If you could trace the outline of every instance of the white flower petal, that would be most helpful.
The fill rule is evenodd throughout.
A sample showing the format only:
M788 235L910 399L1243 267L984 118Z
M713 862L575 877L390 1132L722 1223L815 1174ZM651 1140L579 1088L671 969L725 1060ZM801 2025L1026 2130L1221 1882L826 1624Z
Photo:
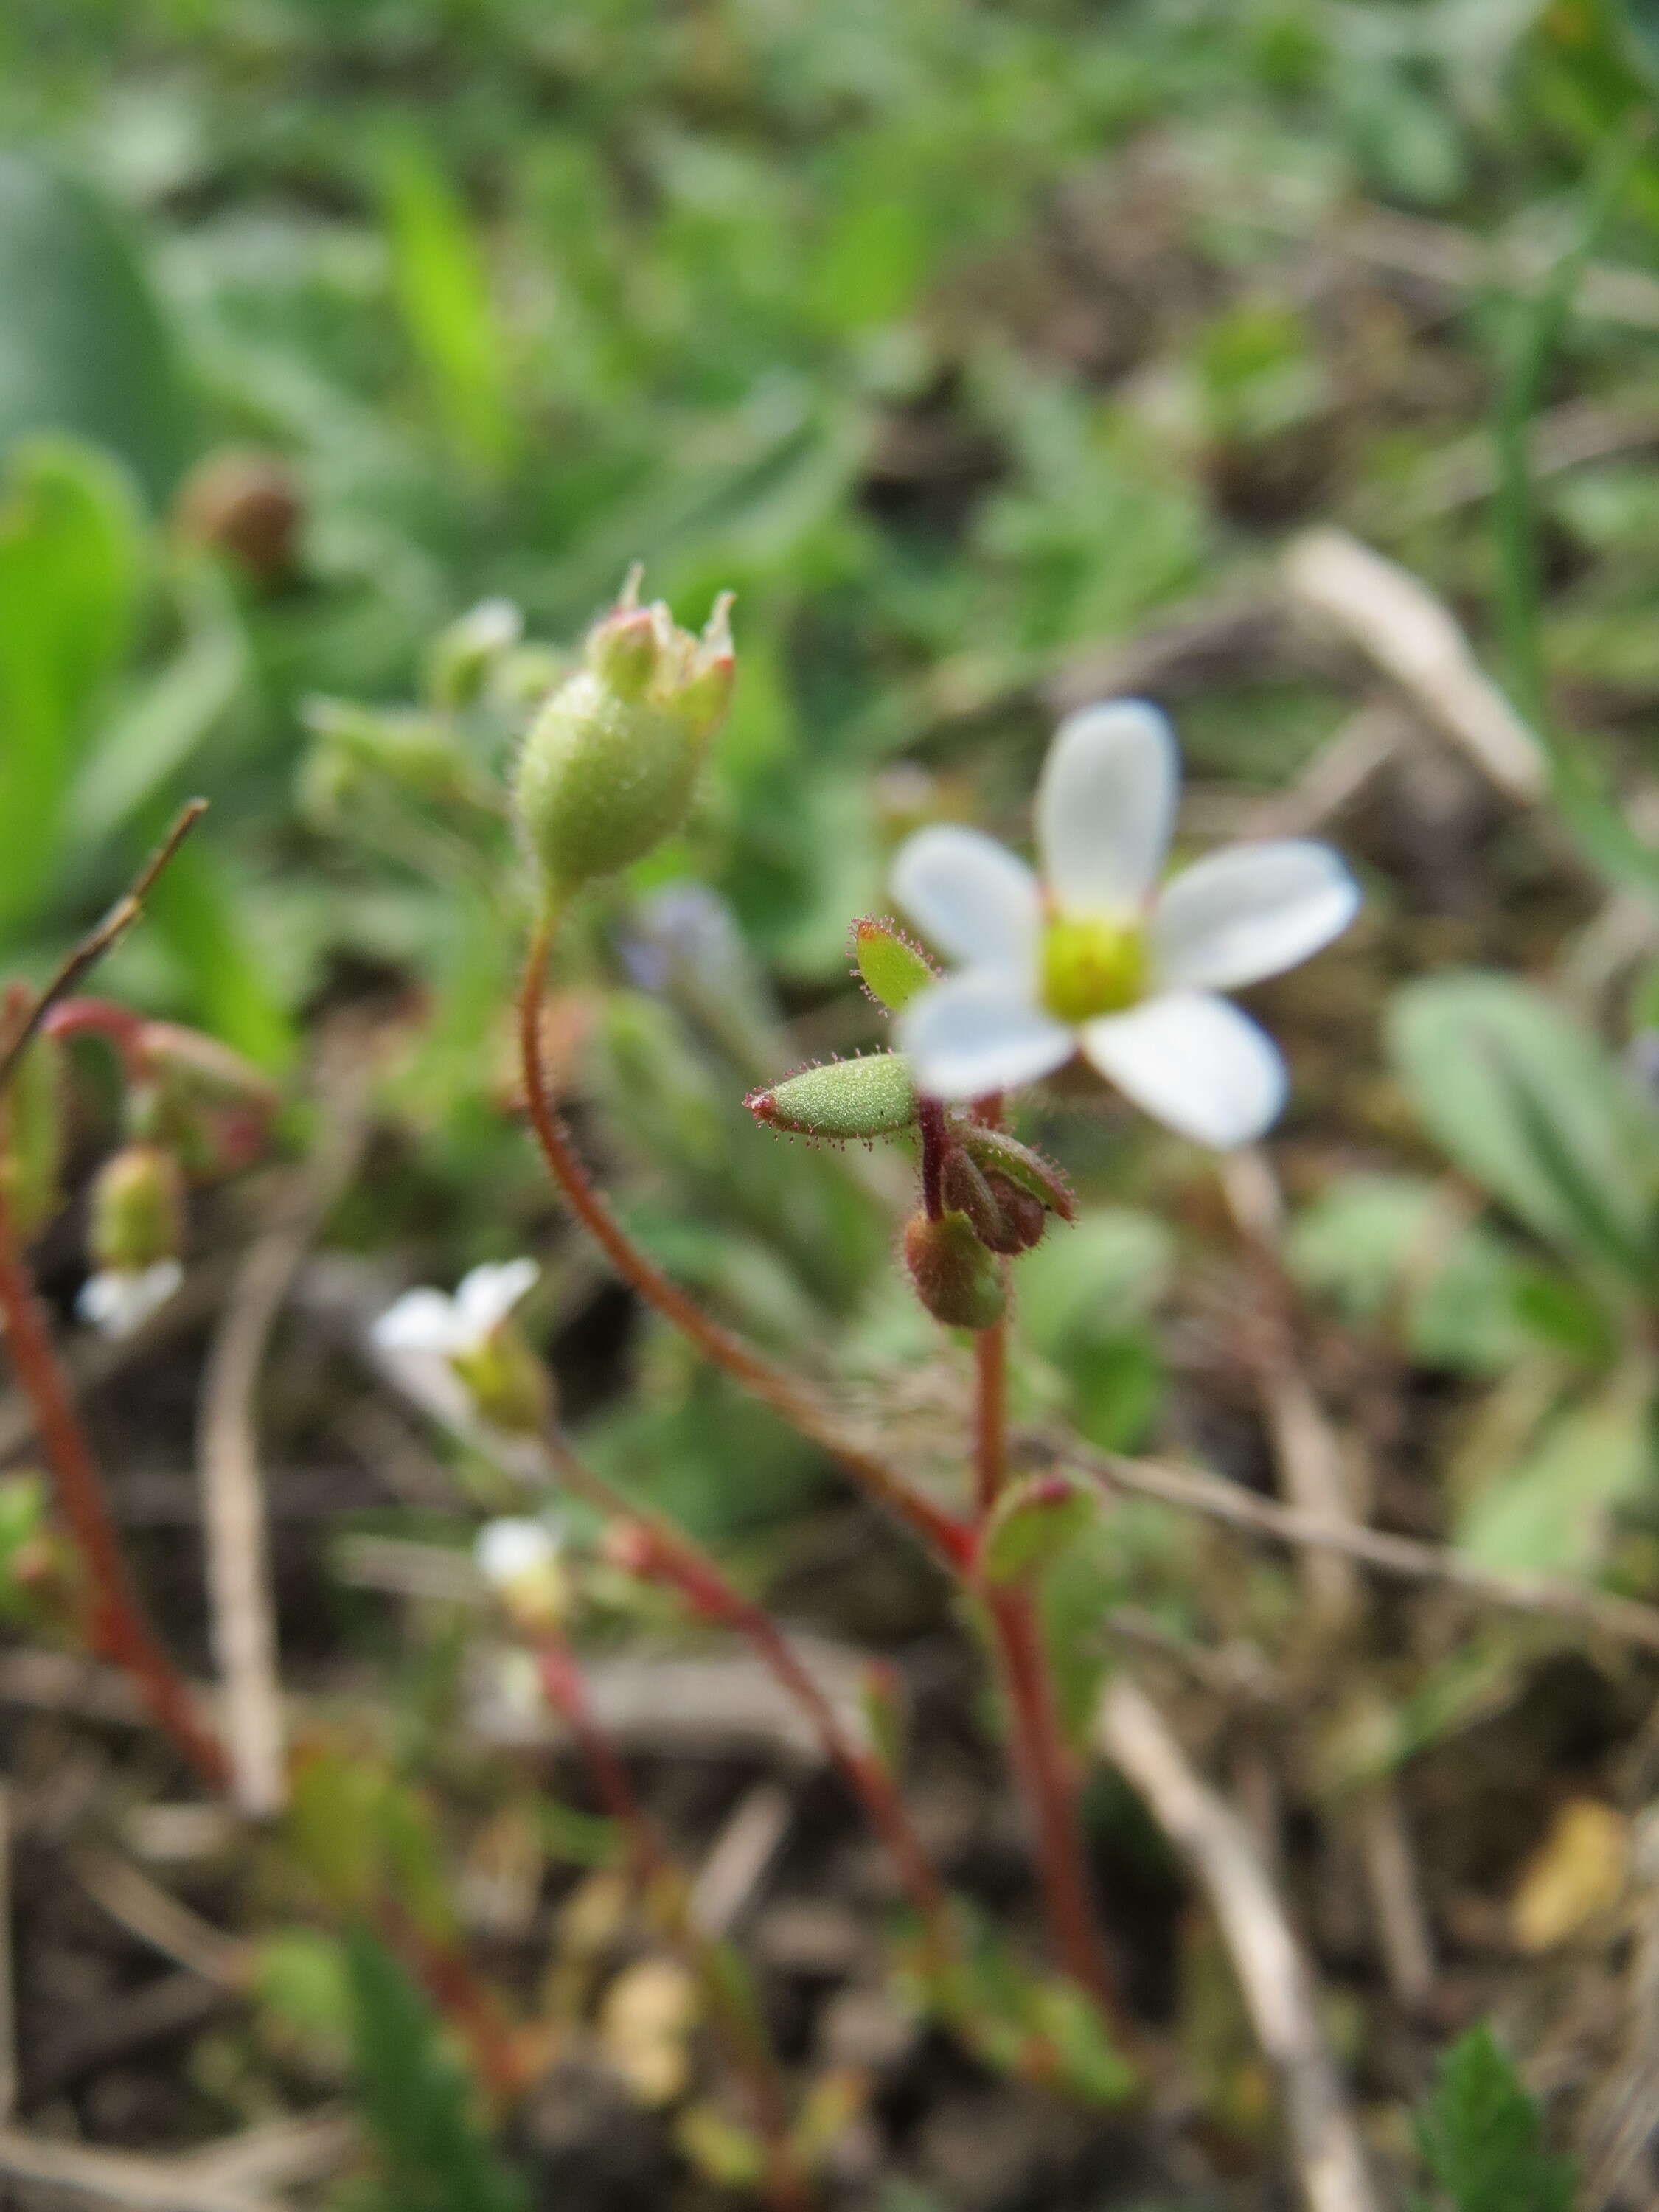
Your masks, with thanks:
M1175 988L1231 989L1280 972L1317 952L1348 926L1359 905L1360 891L1340 855L1327 845L1309 840L1285 840L1242 846L1212 854L1174 878L1158 900L1150 931L1159 980Z
M458 1286L454 1300L459 1340L464 1347L480 1343L492 1333L535 1285L540 1272L538 1263L526 1257L503 1263L485 1263L470 1271Z
M371 1333L375 1346L386 1352L408 1352L447 1357L458 1341L458 1319L454 1300L434 1288L420 1287L404 1293L374 1322Z
M1073 1032L1036 1004L1027 978L1006 969L975 969L946 978L920 994L899 1017L896 1035L899 1048L911 1056L919 1088L932 1097L956 1100L977 1097L1036 1080L1065 1063L1077 1048Z
M502 1517L485 1523L477 1533L474 1547L474 1560L483 1578L493 1587L500 1589L544 1570L557 1559L560 1548L556 1536L543 1522L527 1518Z
M1040 896L1032 871L1005 848L981 832L956 825L935 825L916 833L900 848L890 875L893 894L926 937L954 958L972 965L1024 965L1034 960L1040 920Z
M1091 1063L1146 1111L1183 1135L1220 1150L1258 1138L1282 1110L1287 1076L1277 1047L1255 1023L1223 999L1182 992L1158 997L1123 1014L1101 1018L1084 1026L1081 1048Z
M1140 701L1114 701L1092 707L1069 717L1059 728L1044 762L1036 801L1036 838L1045 888L1063 910L1121 915L1139 908L1155 884L1169 848L1179 786L1179 750L1167 718L1153 706Z
M83 1285L76 1300L77 1315L108 1336L123 1337L135 1331L175 1294L184 1279L182 1264L174 1258L162 1260L139 1270L109 1269L94 1273Z

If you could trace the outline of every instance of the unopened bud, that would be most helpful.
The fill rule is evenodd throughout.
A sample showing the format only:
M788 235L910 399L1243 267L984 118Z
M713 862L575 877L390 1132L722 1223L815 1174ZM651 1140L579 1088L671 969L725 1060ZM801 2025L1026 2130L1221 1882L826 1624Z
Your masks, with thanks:
M936 979L937 972L925 953L893 922L886 919L864 918L853 924L852 945L858 974L870 997L890 1012L899 1012L923 988Z
M452 710L471 705L483 692L498 663L520 643L523 625L520 611L514 603L501 597L481 601L439 634L428 653L426 676L426 694L436 707Z
M185 1191L182 1176L174 1156L157 1145L133 1142L111 1158L97 1175L91 1194L89 1245L98 1268L117 1273L137 1274L179 1255L184 1238Z
M929 1313L945 1325L978 1330L992 1327L1002 1317L1006 1304L1006 1289L1001 1266L980 1241L967 1214L951 1210L933 1219L919 1212L907 1224L903 1238L903 1258L920 1300Z
M729 700L733 662L724 600L701 641L677 627L665 605L636 606L632 577L623 602L590 633L583 666L550 696L531 726L519 760L514 801L522 836L550 895L559 897L640 859L679 827L689 809L705 747Z
M917 1099L908 1061L903 1055L883 1053L805 1068L775 1085L750 1094L744 1103L758 1121L787 1133L833 1141L866 1140L908 1128L917 1118Z
M300 489L291 470L277 457L253 448L229 448L209 454L191 473L179 495L175 524L181 536L230 556L261 582L279 581L292 568L302 510Z
M991 1249L1014 1255L1034 1248L1041 1240L1047 1224L1047 1214L1042 1202L998 1170L985 1170L984 1180L996 1202L1003 1226L1003 1241L991 1240Z
M1031 1249L1041 1240L1047 1222L1043 1201L1015 1182L1001 1169L981 1168L964 1148L954 1142L946 1154L942 1169L942 1192L946 1205L968 1215L981 1242L994 1253L1011 1256Z
M988 1178L1000 1176L1035 1198L1042 1206L1069 1222L1076 1217L1075 1196L1061 1171L1039 1152L1002 1131L975 1121L952 1121L951 1131L951 1139L966 1152Z

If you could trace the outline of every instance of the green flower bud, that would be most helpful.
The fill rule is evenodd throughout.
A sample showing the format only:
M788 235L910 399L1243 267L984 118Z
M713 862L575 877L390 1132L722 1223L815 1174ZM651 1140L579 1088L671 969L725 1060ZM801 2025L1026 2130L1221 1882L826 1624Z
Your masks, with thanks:
M111 1158L95 1177L91 1194L89 1243L93 1258L100 1270L133 1275L179 1255L183 1245L185 1200L183 1178L174 1157L158 1145L131 1142Z
M951 1136L989 1178L1000 1175L1069 1223L1076 1218L1075 1197L1060 1170L1041 1154L1004 1132L977 1122L952 1121Z
M918 1104L908 1060L902 1054L883 1053L805 1068L775 1085L750 1094L744 1102L758 1121L787 1133L835 1141L865 1140L896 1133L914 1124Z
M891 1013L899 1012L925 987L936 979L936 971L926 955L892 921L864 917L853 924L852 945L858 973L870 997Z
M918 1297L929 1313L945 1325L978 1330L992 1327L1002 1317L1006 1304L1006 1287L1001 1266L980 1241L967 1214L951 1210L933 1220L921 1212L912 1217L903 1233L903 1256Z
M678 628L661 602L643 610L635 603L635 574L617 606L589 633L583 666L550 696L531 726L518 763L514 805L525 843L550 895L559 898L642 857L679 827L688 811L705 748L729 701L734 671L727 597L721 598L701 640Z

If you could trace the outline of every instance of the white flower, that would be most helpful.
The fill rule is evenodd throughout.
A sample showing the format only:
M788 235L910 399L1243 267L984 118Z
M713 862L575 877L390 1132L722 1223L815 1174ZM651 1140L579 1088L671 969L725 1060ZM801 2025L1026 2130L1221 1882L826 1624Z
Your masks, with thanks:
M557 1535L543 1522L526 1518L502 1517L487 1522L478 1530L474 1547L474 1561L483 1581L499 1589L544 1573L557 1563L560 1549Z
M175 1294L184 1280L184 1270L177 1258L165 1258L141 1269L103 1269L88 1277L77 1296L76 1310L80 1318L110 1337L122 1337L133 1333Z
M915 997L900 1016L897 1036L925 1092L947 1099L970 1099L1041 1079L1079 1053L1139 1106L1182 1134L1220 1148L1251 1141L1272 1123L1283 1105L1287 1078L1278 1048L1255 1023L1216 993L1277 974L1321 950L1346 927L1358 907L1358 890L1339 854L1320 842L1290 839L1237 847L1206 856L1160 888L1180 783L1176 742L1165 716L1145 702L1114 702L1072 715L1055 734L1039 781L1035 817L1042 877L985 835L963 827L933 826L908 840L894 866L894 893L927 935L963 965Z
M375 1345L386 1352L424 1354L447 1362L477 1354L537 1282L540 1270L532 1260L523 1258L511 1261L476 1267L462 1280L453 1297L429 1286L413 1289L401 1296L373 1325Z

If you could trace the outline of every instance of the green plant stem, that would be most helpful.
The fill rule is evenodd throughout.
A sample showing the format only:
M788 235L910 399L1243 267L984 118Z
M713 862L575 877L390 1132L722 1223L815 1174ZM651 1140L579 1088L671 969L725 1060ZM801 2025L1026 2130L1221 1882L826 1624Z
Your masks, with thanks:
M891 1776L879 1760L853 1739L813 1674L766 1609L732 1586L710 1553L659 1516L641 1512L615 1490L556 1431L546 1439L547 1450L561 1479L609 1517L639 1533L645 1550L641 1569L676 1588L699 1612L744 1638L763 1663L807 1716L830 1761L840 1770L890 1851L922 1928L930 1972L947 1975L963 1964L947 1895Z
M1034 1829L1049 1927L1057 1954L1067 1974L1094 1999L1116 2031L1132 2033L1130 2016L1108 1965L1094 1905L1079 1808L1077 1773L1062 1730L1036 1601L1027 1585L1018 1583L988 1588L984 1594L1010 1721L1009 1751ZM1006 1321L975 1335L975 1482L981 1534L1004 1486L1006 1463Z
M519 1004L521 1062L530 1119L550 1171L574 1215L629 1285L691 1340L712 1361L781 1414L797 1431L826 1449L873 1498L913 1529L948 1566L960 1572L971 1550L968 1532L882 1460L847 1438L807 1386L708 1316L643 1253L619 1223L578 1156L549 1093L541 1052L540 1017L544 978L556 927L556 915L547 915L537 924L526 960Z
M767 2195L778 2212L804 2212L811 2199L790 2136L787 2097L775 2054L762 2024L735 1998L714 1942L699 1928L689 1907L685 1879L639 1801L615 1745L593 1713L580 1666L568 1642L556 1630L543 1630L535 1644L538 1673L544 1695L568 1725L588 1769L598 1796L626 1838L635 1883L664 1912L665 1930L700 1987L712 2019L717 2022L732 2058L748 2085L756 2122L768 2152Z
M107 1507L97 1466L11 1225L3 1195L0 1191L0 1316L4 1322L3 1341L20 1386L30 1402L63 1514L69 1526L93 1593L92 1637L96 1649L131 1674L155 1720L204 1782L216 1791L228 1788L231 1777L224 1748L198 1716L192 1692L167 1656L143 1612Z

